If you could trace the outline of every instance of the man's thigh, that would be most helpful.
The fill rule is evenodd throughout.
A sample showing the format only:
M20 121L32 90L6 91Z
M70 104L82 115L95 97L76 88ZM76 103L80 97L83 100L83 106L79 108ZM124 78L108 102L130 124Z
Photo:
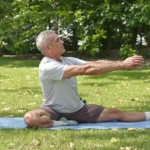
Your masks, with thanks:
M39 108L47 112L48 114L49 112L49 116L50 115L52 120L59 120L61 116L60 115L60 114L49 107L41 107Z
M98 117L99 119L100 115L104 109L104 107L98 105L92 104L85 104L81 109L76 112L72 113L61 113L61 116L65 117L69 120L75 120L80 123L93 123L98 122Z

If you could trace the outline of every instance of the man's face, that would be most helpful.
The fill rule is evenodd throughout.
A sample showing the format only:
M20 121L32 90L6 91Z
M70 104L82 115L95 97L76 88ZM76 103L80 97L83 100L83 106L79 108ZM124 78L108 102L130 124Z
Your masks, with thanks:
M54 33L50 35L50 40L51 38L52 43L50 44L52 52L56 55L59 56L57 55L62 55L65 51L63 43L64 45L64 43L59 37L57 34Z

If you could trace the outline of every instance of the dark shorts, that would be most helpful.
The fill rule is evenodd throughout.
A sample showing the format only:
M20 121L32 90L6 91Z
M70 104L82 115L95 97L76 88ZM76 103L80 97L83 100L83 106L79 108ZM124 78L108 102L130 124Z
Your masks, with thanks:
M68 119L69 120L74 120L78 122L79 123L93 123L97 122L98 119L100 115L104 108L104 107L98 105L92 104L85 104L81 109L73 113L60 113L55 111L49 107L41 107L41 109L43 109L51 115L51 119L55 120L59 120L62 117L64 117Z

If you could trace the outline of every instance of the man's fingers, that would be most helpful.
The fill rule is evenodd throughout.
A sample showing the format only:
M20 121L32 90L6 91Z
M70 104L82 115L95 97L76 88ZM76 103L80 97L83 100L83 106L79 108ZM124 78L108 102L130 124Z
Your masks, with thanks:
M139 65L143 65L144 64L144 60L136 59L133 60L134 64Z
M124 60L125 68L129 70L135 69L139 69L143 66L144 62L144 60L142 56L136 55L137 56L128 57L128 58Z
M142 56L136 55L137 56L133 56L132 59L133 63L136 65L142 66L144 64L144 60Z

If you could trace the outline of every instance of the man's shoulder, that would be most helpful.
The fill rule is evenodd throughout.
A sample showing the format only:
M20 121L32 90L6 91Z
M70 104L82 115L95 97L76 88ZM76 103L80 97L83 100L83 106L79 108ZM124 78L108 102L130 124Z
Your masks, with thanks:
M85 63L85 61L79 58L73 57L62 57L62 61L63 60L67 62L71 62L73 64L78 64L76 65L83 64Z
M44 71L47 67L50 68L50 67L55 65L55 60L52 59L48 57L43 57L43 58L40 63L39 66L39 71Z
M61 56L61 59L64 60L68 60L72 61L76 59L77 59L79 58L71 57L67 57Z
M49 57L45 57L47 56L43 57L44 58L40 61L43 62L50 62L55 60Z
M49 57L43 57L43 58L40 63L40 65L48 64L53 63L57 63L57 61Z

